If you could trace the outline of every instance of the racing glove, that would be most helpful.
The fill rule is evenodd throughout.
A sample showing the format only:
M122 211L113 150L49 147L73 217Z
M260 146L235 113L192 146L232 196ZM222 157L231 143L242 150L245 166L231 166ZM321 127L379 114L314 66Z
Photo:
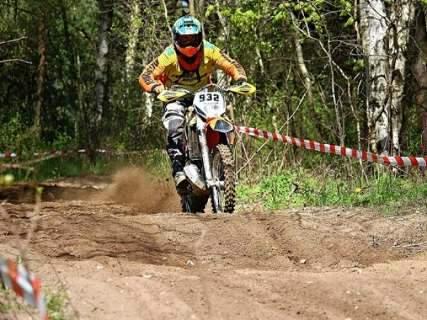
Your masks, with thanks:
M154 93L158 95L159 94L165 90L165 88L163 84L159 84L155 86L150 90Z
M247 79L245 78L240 78L236 80L233 85L238 86L239 86L243 85L247 83Z

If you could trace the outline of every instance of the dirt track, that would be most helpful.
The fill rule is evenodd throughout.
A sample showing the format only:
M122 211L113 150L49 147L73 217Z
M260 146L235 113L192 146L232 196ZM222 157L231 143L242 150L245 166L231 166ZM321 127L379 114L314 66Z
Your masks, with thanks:
M64 200L42 203L41 217L32 242L29 255L33 269L51 287L58 286L59 281L64 284L74 308L82 319L361 319L427 319L427 210L405 216L385 218L381 214L363 209L310 208L273 213L244 213L216 216L211 214L191 215L177 213L177 203L167 189L158 188L145 199L139 199L139 206L106 201L105 195L114 200L136 200L131 190L116 181L115 187L105 192L103 200L85 201ZM25 237L30 224L29 215L34 208L31 204L3 204L4 211L0 216L0 251L4 255L16 253L18 240ZM149 200L151 208L156 201L174 210L152 213L141 204ZM139 187L134 185L133 191L139 192ZM155 182L145 181L146 186Z

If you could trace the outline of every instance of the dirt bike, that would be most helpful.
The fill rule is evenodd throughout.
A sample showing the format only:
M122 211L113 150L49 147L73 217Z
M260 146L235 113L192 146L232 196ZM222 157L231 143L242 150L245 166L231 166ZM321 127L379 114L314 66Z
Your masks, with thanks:
M182 211L192 213L203 212L210 196L214 213L233 213L235 208L235 189L236 181L232 148L234 141L234 125L225 114L227 110L225 98L225 93L230 92L245 95L252 95L256 89L253 85L244 82L244 84L223 88L215 84L210 84L195 92L189 91L182 87L176 86L159 94L157 98L162 102L169 103L180 100L191 99L193 103L186 110L184 132L184 148L186 160L184 171L189 183L187 188L179 192L181 199Z

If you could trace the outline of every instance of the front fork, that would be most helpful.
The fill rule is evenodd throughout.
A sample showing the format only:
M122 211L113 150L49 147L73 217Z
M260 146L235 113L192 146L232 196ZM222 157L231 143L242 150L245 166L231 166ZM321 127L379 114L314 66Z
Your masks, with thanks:
M220 212L219 197L219 190L220 186L219 181L214 181L213 178L209 149L208 147L206 133L206 123L197 116L197 128L200 147L205 176L206 182L207 187L211 190L213 206L216 212Z

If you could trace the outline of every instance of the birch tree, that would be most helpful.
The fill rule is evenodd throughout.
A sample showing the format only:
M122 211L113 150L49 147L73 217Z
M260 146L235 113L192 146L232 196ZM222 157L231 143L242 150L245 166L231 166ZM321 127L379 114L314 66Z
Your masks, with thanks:
M409 31L414 19L415 5L413 0L394 1L389 4L383 0L360 0L360 18L361 40L365 56L367 80L367 116L370 148L375 152L400 153L400 135L402 119L402 104L406 75L406 55L409 38Z
M402 125L403 109L402 103L406 79L406 74L407 60L406 56L407 52L410 32L410 28L414 20L415 10L415 4L413 0L394 1L391 10L391 25L389 29L389 49L390 71L390 102L391 116L392 154L400 154L400 134Z
M41 13L39 18L38 27L38 47L39 61L37 69L37 85L36 96L37 98L35 107L34 124L34 138L38 141L40 140L41 128L41 115L44 102L44 98L46 73L46 60L47 38L46 12L41 8Z
M387 99L388 81L388 62L386 42L387 42L387 32L388 28L387 23L386 9L383 0L360 0L360 19L361 39L365 58L367 93L367 117L370 148L375 152L381 152L387 150L387 146L390 142L389 129L390 129L389 116L390 111Z
M126 64L126 76L128 81L129 81L134 70L136 50L140 29L142 25L141 12L139 0L132 0L130 4L131 11L130 12L130 16L129 35L127 47L125 60Z
M425 15L426 1L416 0L318 0L314 1L222 0L194 0L191 4L192 11L203 21L205 38L227 52L244 66L250 81L258 87L256 98L249 101L235 96L233 100L236 122L269 130L288 130L291 135L310 138L324 142L363 147L368 140L372 150L380 152L414 152L415 137L424 136L423 144L427 149L427 41ZM157 57L171 43L170 26L178 17L189 13L190 1L106 0L50 0L42 1L20 0L16 1L0 1L0 79L0 122L0 149L15 149L15 132L19 132L23 146L41 132L41 148L51 143L57 146L96 146L102 133L103 147L142 148L161 146L161 109L158 102L140 93L135 77L145 65ZM278 157L277 150L271 150L271 157ZM414 10L418 13L414 29ZM41 20L43 9L47 17ZM421 130L422 117L426 125Z
M196 7L195 0L189 0L189 7L190 15L195 16L197 15L196 11Z
M416 103L419 109L421 117L421 122L422 134L421 132L422 149L423 153L427 154L427 22L426 17L427 13L424 9L419 11L416 21L416 26L415 39L417 43L416 50L417 50L416 57L412 63L411 70L417 83L416 94Z
M99 14L99 22L98 43L96 61L95 82L96 80L96 112L93 135L93 143L97 146L99 137L98 137L104 113L105 106L108 101L108 62L109 64L108 56L110 49L110 43L109 34L111 30L113 19L113 1L109 0L98 0Z

